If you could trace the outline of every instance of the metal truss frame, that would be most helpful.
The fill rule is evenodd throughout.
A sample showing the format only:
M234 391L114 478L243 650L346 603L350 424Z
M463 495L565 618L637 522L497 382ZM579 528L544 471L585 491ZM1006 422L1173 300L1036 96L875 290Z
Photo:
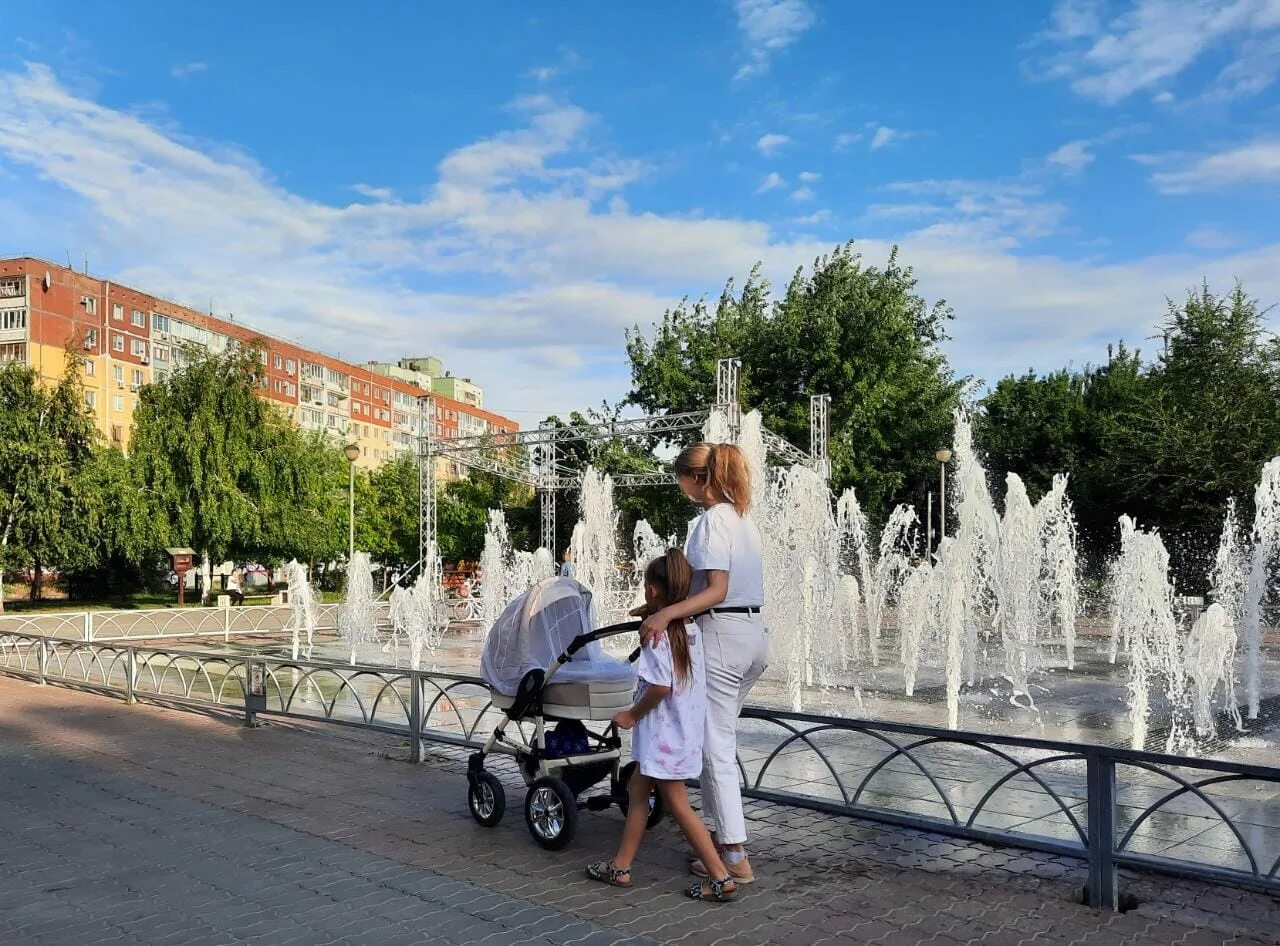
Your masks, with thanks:
M723 414L735 436L740 428L739 359L720 359L717 364L716 404L709 410L560 426L541 424L535 429L488 435L447 438L434 437L422 417L430 416L434 403L428 395L420 399L420 432L418 450L419 486L420 560L425 562L437 535L434 461L442 457L467 468L501 476L534 489L540 504L540 536L542 547L553 549L556 524L555 493L580 487L581 475L559 461L559 445L636 437L661 439L673 434L702 428L714 411ZM813 466L824 477L829 475L827 415L830 399L826 394L811 397L810 452L806 452L765 428L764 443L768 454L788 464ZM658 471L612 475L612 482L619 487L638 487L673 484L675 480L671 472ZM521 448L523 462L511 458L512 448Z

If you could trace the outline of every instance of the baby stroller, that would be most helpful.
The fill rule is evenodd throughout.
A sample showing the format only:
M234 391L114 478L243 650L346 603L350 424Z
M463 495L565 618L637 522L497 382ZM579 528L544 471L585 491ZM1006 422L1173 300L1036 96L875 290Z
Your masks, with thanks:
M569 844L575 834L579 809L603 810L615 804L626 814L629 782L635 765L620 766L622 741L612 716L631 706L637 677L632 666L640 651L636 650L626 662L606 655L599 640L639 629L636 621L595 629L591 593L573 578L546 578L510 604L488 633L482 658L482 677L492 690L492 704L506 714L480 751L470 756L468 768L468 806L477 823L491 828L503 818L506 802L503 784L483 766L488 755L498 753L514 756L526 785L525 820L533 839L546 849L557 850ZM579 801L579 796L608 777L610 792ZM650 800L649 827L657 823L664 813L656 793ZM588 722L608 722L602 733L587 728Z

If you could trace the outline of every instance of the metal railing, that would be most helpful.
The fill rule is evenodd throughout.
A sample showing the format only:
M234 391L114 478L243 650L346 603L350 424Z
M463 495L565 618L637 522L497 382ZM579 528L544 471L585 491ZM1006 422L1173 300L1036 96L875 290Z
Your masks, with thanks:
M1104 909L1119 906L1117 869L1129 867L1280 891L1280 768L1131 751L1102 746L955 731L922 726L812 715L748 707L739 722L739 764L745 796L972 840L1082 859L1088 863L1088 903ZM413 761L421 761L423 741L478 748L500 715L480 678L445 673L168 649L115 642L83 642L33 634L0 633L0 671L44 683L59 683L124 697L244 712L248 722L265 715L353 726L408 737Z
M249 605L235 607L169 608L102 611L21 613L0 615L0 634L29 634L90 642L223 637L281 633L292 629L293 611L289 605ZM317 607L316 631L331 631L337 628L338 604L322 604ZM388 619L387 604L375 605L375 621L383 625Z

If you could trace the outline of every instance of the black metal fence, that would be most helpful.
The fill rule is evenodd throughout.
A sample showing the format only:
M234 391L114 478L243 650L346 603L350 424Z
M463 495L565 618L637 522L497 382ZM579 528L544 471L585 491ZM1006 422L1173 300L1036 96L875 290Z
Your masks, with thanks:
M1280 768L1123 750L1108 747L796 713L748 707L739 722L739 764L746 796L988 843L1078 858L1088 863L1088 903L1109 910L1118 906L1117 869L1131 867L1280 891ZM242 711L250 722L259 714L326 722L397 734L409 738L413 761L421 761L423 741L477 747L498 719L480 678L426 671L202 652L105 642L81 642L29 634L0 634L0 673L138 699Z

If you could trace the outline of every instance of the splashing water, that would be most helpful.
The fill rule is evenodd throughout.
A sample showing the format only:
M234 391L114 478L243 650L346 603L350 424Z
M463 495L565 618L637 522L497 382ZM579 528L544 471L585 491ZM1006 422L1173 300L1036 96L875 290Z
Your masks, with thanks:
M833 650L816 642L830 643L837 557L836 532L829 491L823 478L809 468L793 467L770 486L764 520L768 526L761 529L765 584L764 621L779 652L787 655L787 684L792 706L803 706L803 687L815 679L815 662L829 659ZM820 668L817 676L831 676L829 667Z
M1280 457L1275 457L1265 465L1255 495L1255 515L1253 531L1253 545L1247 589L1243 611L1244 623L1244 671L1248 718L1252 721L1258 717L1261 686L1261 641L1262 608L1269 595L1269 572L1273 562L1280 557Z
M306 639L305 658L310 659L313 650L314 634L318 620L317 597L308 579L307 568L294 559L286 564L285 569L287 578L291 611L292 647L292 659L296 661L300 655L300 634L305 631Z
M1234 691L1234 660L1237 638L1227 611L1219 603L1212 603L1196 620L1187 638L1185 649L1185 661L1186 673L1190 681L1195 731L1201 737L1213 736L1215 729L1213 701L1215 692L1221 687L1223 692L1222 703L1237 729L1241 729L1241 719Z
M573 551L577 580L592 591L600 620L610 624L625 607L625 600L619 600L620 578L618 571L618 529L619 515L614 502L612 478L588 466L583 475L580 502L580 519L574 529L571 544Z
M905 694L913 697L927 629L936 622L938 603L935 599L933 566L926 561L908 570L900 591L898 612L900 657L903 666Z
M753 410L744 415L741 422L738 445L743 454L749 471L753 494L752 512L763 505L761 500L768 495L769 481L766 460L767 451L764 443L762 418L759 411Z
M956 520L957 555L964 561L965 607L964 674L970 686L976 682L978 645L984 619L992 600L992 574L999 546L1000 523L988 487L987 476L973 445L972 427L967 413L957 408L954 414L952 497Z
M1039 667L1039 652L1037 646L1037 631L1039 623L1040 555L1037 517L1021 479L1011 472L1006 479L1005 515L1000 522L999 540L994 559L993 578L996 603L995 625L1001 637L1005 658L1005 673L1013 688L1011 702L1019 706L1019 697L1026 698L1028 708L1034 706L1030 693L1030 677Z
M1191 746L1186 695L1186 667L1173 610L1173 588L1168 578L1169 554L1159 534L1140 531L1130 517L1121 516L1121 551L1114 565L1112 597L1112 650L1124 647L1129 659L1129 694L1132 749L1145 749L1153 688L1163 684L1165 698L1171 717L1165 748L1166 753L1184 751Z
M1043 561L1042 593L1048 608L1047 620L1058 630L1063 642L1068 670L1075 670L1076 625L1079 607L1079 578L1076 525L1070 501L1066 494L1068 478L1065 474L1054 475L1052 488L1036 506Z
M491 628L508 602L507 592L509 563L512 557L510 540L505 516L501 510L490 510L480 564L482 574L480 592L480 620L483 628Z
M346 596L338 611L337 621L339 634L349 650L351 666L356 664L358 647L363 643L374 640L376 628L376 616L371 564L368 553L356 551L348 565Z
M533 561L534 583L553 577L556 573L556 567L554 557L551 551L544 547L539 547L533 554Z
M649 563L664 554L667 548L674 544L659 537L647 521L642 519L637 522L633 531L633 588L631 598L631 607L635 608L644 604L645 597L644 582L644 573Z

